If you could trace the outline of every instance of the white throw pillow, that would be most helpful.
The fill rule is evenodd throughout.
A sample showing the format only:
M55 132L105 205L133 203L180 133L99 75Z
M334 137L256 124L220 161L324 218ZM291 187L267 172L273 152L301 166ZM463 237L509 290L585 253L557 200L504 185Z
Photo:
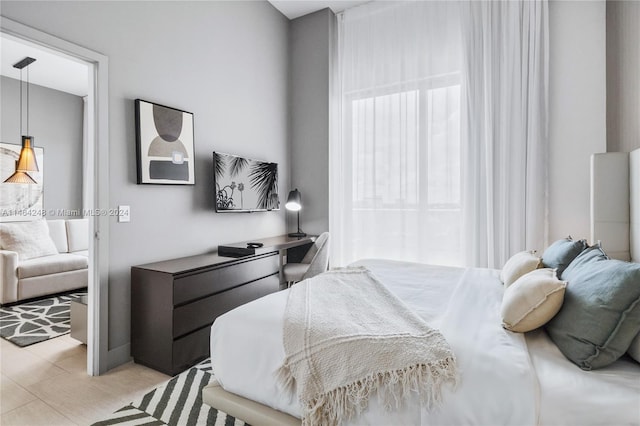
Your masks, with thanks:
M565 290L567 283L557 278L555 269L546 268L535 270L524 275L505 290L502 303L501 311L503 327L514 332L525 332L533 330L545 324L558 313L563 303Z
M0 246L5 250L17 252L20 260L27 260L33 258L58 254L56 247L50 236L47 224L45 220L36 220L38 221L5 223L0 224Z
M541 259L536 254L536 250L531 251L525 251L514 254L505 264L500 273L500 280L504 283L505 287L509 287L513 283L522 276L538 268L541 263Z
M640 363L640 332L632 341L630 346L628 349L627 353L634 359L638 362Z

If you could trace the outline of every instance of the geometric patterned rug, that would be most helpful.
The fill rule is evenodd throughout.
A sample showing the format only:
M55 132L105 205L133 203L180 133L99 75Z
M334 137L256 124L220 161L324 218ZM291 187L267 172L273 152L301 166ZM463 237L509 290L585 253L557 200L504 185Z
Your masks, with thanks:
M163 385L140 397L128 405L117 411L107 419L95 423L91 426L126 425L139 425L212 426L244 426L244 422L202 403L201 390L214 379L209 358L199 364L176 376Z
M0 307L0 337L10 341L20 347L24 347L69 333L70 329L70 301L88 293L85 291L61 295L13 306L5 307Z

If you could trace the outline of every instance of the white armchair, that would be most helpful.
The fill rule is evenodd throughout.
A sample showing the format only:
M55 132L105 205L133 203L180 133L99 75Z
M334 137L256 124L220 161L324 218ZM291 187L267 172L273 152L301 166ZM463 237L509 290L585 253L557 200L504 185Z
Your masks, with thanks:
M314 276L326 271L328 269L329 257L329 232L324 232L318 237L303 258L300 263L287 263L283 269L284 278L288 285Z
M88 219L75 219L73 220L60 220L4 223L0 225L0 305L86 287L88 283Z

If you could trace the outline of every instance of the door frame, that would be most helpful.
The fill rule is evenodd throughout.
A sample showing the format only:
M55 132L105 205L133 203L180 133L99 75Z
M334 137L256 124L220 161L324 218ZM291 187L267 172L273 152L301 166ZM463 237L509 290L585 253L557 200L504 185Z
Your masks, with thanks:
M84 208L89 210L89 257L87 345L87 371L90 376L100 375L108 370L108 312L109 228L109 192L108 85L108 58L101 54L35 29L4 17L0 16L0 32L9 36L68 58L88 64L89 70L88 116L87 131L89 141L86 148L88 148L87 163L83 171L83 178L88 189L83 193L90 199L83 199Z

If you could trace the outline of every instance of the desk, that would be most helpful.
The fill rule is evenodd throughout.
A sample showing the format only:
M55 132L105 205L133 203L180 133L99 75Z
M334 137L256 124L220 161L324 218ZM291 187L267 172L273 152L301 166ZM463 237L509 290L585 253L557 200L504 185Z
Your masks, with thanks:
M210 326L217 317L238 306L279 290L282 282L282 267L286 257L295 261L304 256L305 247L313 243L316 237L292 238L285 235L252 241L264 244L251 254L231 257L215 253L191 256L131 267L131 351L134 361L171 375L177 374L201 360L209 356L209 340ZM225 246L233 248L246 248L246 241Z
M291 237L287 235L278 236L246 241L218 246L218 256L238 258L249 256L264 254L271 252L277 251L279 255L279 278L281 286L284 286L283 266L288 262L300 262L308 250L310 245L316 240L316 236L311 235L304 237ZM260 243L264 246L257 248L249 248L247 243Z

